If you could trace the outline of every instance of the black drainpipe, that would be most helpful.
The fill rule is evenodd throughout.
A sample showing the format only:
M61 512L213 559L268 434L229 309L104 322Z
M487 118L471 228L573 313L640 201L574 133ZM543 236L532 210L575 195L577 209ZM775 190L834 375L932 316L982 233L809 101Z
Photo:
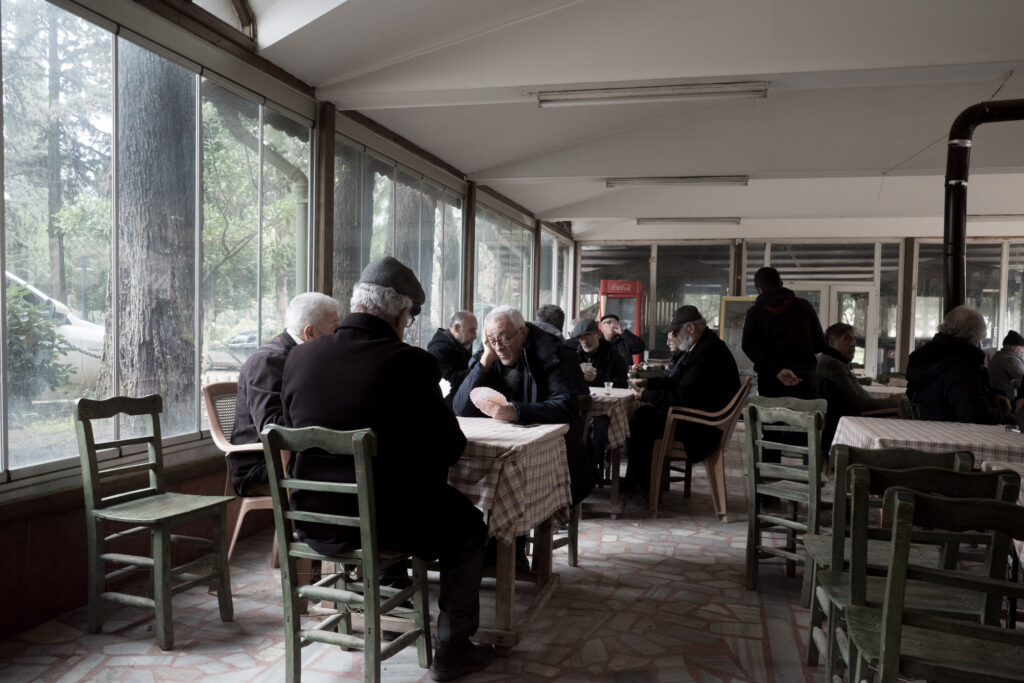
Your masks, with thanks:
M945 313L966 302L966 204L967 182L973 133L976 126L985 123L1019 120L1024 120L1024 99L982 102L966 109L958 115L950 129L945 184L944 241L943 261L945 289Z

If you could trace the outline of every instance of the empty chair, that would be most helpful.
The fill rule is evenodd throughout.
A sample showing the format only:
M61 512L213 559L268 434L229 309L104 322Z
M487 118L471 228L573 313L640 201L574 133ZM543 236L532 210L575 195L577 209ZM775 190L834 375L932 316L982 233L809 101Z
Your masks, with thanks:
M691 408L675 406L669 410L661 439L655 441L652 451L652 459L649 506L652 517L656 517L664 483L682 480L684 484L684 498L690 498L693 462L688 459L683 443L675 438L677 425L681 423L699 424L721 429L721 437L713 453L702 461L706 473L715 511L719 520L728 522L726 483L724 464L724 453L752 385L752 376L744 379L732 400L718 412L711 413ZM675 460L686 461L681 467L671 464ZM683 477L672 476L670 472L681 472ZM668 471L667 482L665 470L667 465Z
M757 590L759 563L761 559L774 556L784 558L788 577L795 575L795 565L803 559L797 548L797 534L818 534L821 503L821 437L826 405L823 399L766 398L753 398L744 411L747 444L748 526L746 557L746 586L748 590ZM766 531L783 532L786 537L785 545L781 547L764 543L763 536ZM772 462L764 458L766 451L780 451L783 458L799 457L800 463ZM768 511L763 506L770 499L784 509ZM797 519L798 505L806 506L806 519Z
M156 394L141 398L115 397L104 400L79 399L73 408L81 462L85 500L89 565L88 569L89 631L96 634L102 627L102 600L154 611L157 643L162 650L173 649L172 595L200 585L207 585L216 590L221 620L232 621L233 611L226 546L226 508L231 497L193 495L165 492L159 414L162 410L162 398ZM142 417L143 435L96 442L93 422L120 415ZM145 445L148 458L135 464L100 467L98 452L107 449L122 449ZM111 589L107 584L144 571L152 573L152 598ZM209 548L209 554L178 566L172 566L172 542ZM149 536L151 551L149 557L115 550L119 542L140 534ZM173 534L172 530L182 525L206 520L212 523L212 540ZM103 526L107 522L129 524L132 528L104 535ZM137 473L146 475L145 481L130 481L131 490L124 490L123 477ZM107 573L107 563L122 566Z
M289 682L301 679L301 647L311 641L364 650L364 681L379 681L381 662L415 643L420 667L428 668L432 657L426 571L425 563L417 557L380 548L377 542L373 463L377 448L376 436L372 430L338 431L315 427L292 429L269 425L262 433L279 543L285 626L286 678ZM325 453L353 458L356 483L285 479L280 455L282 450L296 452L321 448ZM291 529L294 521L358 528L361 548L335 555L324 555L292 536ZM358 516L290 510L287 490L324 492L356 496ZM300 623L299 600L319 600L333 603L338 609L319 623L304 629ZM402 589L381 586L379 580L383 570L410 560L413 573L411 585ZM296 562L301 559L334 563L334 571L313 584L302 584ZM390 618L389 630L404 630L402 634L389 643L381 644L381 618ZM362 610L363 637L352 635L354 610ZM345 564L360 566L362 579L358 584L351 584ZM402 608L402 602L412 599L413 609ZM409 514L421 514L425 511L412 510Z
M847 611L853 674L851 680L861 681L868 667L874 667L881 683L892 683L899 677L944 681L1020 681L1024 662L1024 632L999 627L999 607L1004 596L1024 597L1024 587L1004 577L1011 539L1024 539L1024 509L1013 503L972 498L952 498L916 493L906 488L894 487L885 492L884 517L892 522L890 553L882 606L872 606L859 596ZM983 572L970 572L957 567L938 569L912 564L909 553L915 526L952 532L988 531L989 539ZM904 600L909 580L930 584L949 594L968 591L986 594L982 624L920 612ZM851 566L851 594L862 596L867 576L863 567ZM852 556L864 547L856 546Z

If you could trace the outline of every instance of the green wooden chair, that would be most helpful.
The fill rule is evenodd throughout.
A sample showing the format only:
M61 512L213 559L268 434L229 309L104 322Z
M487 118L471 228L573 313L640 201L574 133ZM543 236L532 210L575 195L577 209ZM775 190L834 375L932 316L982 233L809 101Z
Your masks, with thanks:
M1024 509L1014 503L972 498L952 498L916 493L907 488L893 487L885 492L884 515L893 525L890 536L892 548L881 606L873 606L865 599L867 575L863 566L851 566L851 594L858 598L847 610L853 680L863 680L870 667L877 670L877 679L883 683L894 683L898 677L942 681L1021 681L1024 664L1024 632L999 627L1000 607L1004 596L1024 597L1024 586L1006 579L1006 558L1010 550L1010 539L1024 539ZM959 533L985 531L989 539L982 572L970 572L958 567L948 569L917 566L911 562L909 553L916 527ZM921 612L906 600L908 581L930 584L947 593L975 592L985 594L982 624ZM854 546L854 557L866 547Z
M104 400L79 399L73 408L81 462L85 500L89 562L88 574L89 632L98 633L102 626L102 600L155 611L156 642L162 650L173 650L172 595L200 585L208 585L217 592L221 620L232 621L233 611L227 555L226 508L231 497L180 494L165 491L159 417L163 402L159 394L141 398L115 397ZM144 428L142 436L96 442L92 421L108 419L119 415L143 417ZM98 452L107 449L123 449L145 445L148 458L139 463L100 468ZM121 580L142 571L152 572L152 597L122 592L107 584L119 585ZM172 543L181 543L210 548L210 554L178 566L172 565ZM109 547L141 534L150 536L151 556L136 555ZM206 520L213 522L212 540L172 534L172 530L182 525ZM103 528L105 522L129 524L131 528L104 535ZM137 489L125 490L125 476L147 474L145 482L127 479ZM107 573L107 563L123 566Z
M804 400L791 398L770 398L758 397L751 400L744 410L747 447L748 525L746 556L746 589L757 590L760 559L778 557L784 558L787 576L795 576L795 565L803 561L797 547L797 535L818 534L821 505L821 439L826 403L823 399ZM764 453L768 450L780 451L783 458L799 458L801 463L765 462ZM782 547L765 543L763 538L764 532L783 532L787 538ZM764 509L766 499L774 499L785 508L780 511ZM798 505L806 506L805 519L798 519ZM803 445L793 443L792 436L803 437Z
M974 461L973 454L968 451L952 451L936 453L908 448L892 448L872 449L839 444L832 446L830 456L831 468L834 474L834 491L844 494L834 496L832 533L808 534L803 537L806 556L803 594L810 596L808 658L808 665L817 666L820 651L824 653L826 640L821 624L823 619L831 613L830 604L817 598L817 572L822 569L839 569L838 562L849 555L848 495L849 485L847 477L849 466L858 464L892 470L926 467L936 467L963 472L971 471ZM873 541L869 546L870 562L882 565L888 558L888 544Z
M372 461L377 451L377 440L373 430L339 431L316 427L289 429L270 424L261 433L274 506L275 527L278 534L285 624L286 680L298 682L301 677L301 647L311 642L319 642L364 651L364 681L380 681L381 662L415 643L420 667L429 668L432 658L426 564L414 556L382 549L377 540ZM353 457L355 483L316 481L285 478L281 458L282 449L297 453L310 449L321 449L327 453ZM294 536L291 530L294 522L306 522L358 528L361 548L336 555L321 554ZM359 516L291 510L288 500L288 490L324 492L356 496ZM332 602L338 609L320 622L305 629L300 623L299 601L304 599ZM411 559L413 574L411 585L403 589L380 586L379 579L384 569ZM296 565L299 559L333 563L334 571L313 584L303 585ZM381 620L386 620L389 630L405 631L391 642L381 644ZM353 612L362 609L363 637L353 635ZM361 566L361 580L353 583L344 565ZM401 606L411 598L413 609Z
M851 516L849 549L837 534L828 568L820 570L816 600L827 616L827 633L823 638L818 631L812 636L826 657L826 677L830 676L839 660L849 664L850 658L845 632L838 628L841 614L852 604L880 605L884 591L884 574L892 550L889 530L869 526L869 511L875 498L892 486L902 486L918 491L950 497L963 496L980 499L1015 501L1020 488L1020 476L1011 472L976 473L929 467L895 470L869 467L861 464L848 468ZM913 581L907 583L905 601L920 611L940 615L954 615L958 618L979 620L984 616L983 603L979 594L966 591L953 592ZM908 557L916 566L951 569L964 558L959 557L959 543L985 545L987 536L975 534L953 536L928 530L914 530ZM867 575L858 588L850 579L857 571ZM855 555L854 547L865 547L865 552Z

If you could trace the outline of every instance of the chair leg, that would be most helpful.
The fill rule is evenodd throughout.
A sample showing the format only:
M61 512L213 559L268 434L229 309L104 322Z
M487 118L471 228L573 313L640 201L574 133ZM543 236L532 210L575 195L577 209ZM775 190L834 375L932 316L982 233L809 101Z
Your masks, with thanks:
M724 459L722 450L715 453L703 462L711 493L714 508L719 521L728 522L728 505L726 487L726 480L724 472Z
M649 508L652 519L657 517L657 513L659 502L661 495L661 483L663 474L664 462L662 443L662 439L654 440L652 451L651 474L649 485Z
M213 544L213 553L217 575L215 581L215 585L217 592L220 616L222 621L229 622L233 620L233 601L231 589L229 563L225 547L227 532L226 518L227 514L227 503L220 508L214 520L214 525L212 538Z
M804 571L809 572L811 586L810 591L811 598L809 608L810 608L809 617L807 663L811 666L817 666L819 662L819 650L813 636L815 629L820 627L824 617L824 613L815 597L816 579L817 566L807 566Z
M684 475L684 493L683 491L684 498L689 499L691 496L691 492L692 472L693 466L691 461L688 458L685 462Z
M237 498L232 504L237 503L234 524L228 528L233 528L233 531L228 551L227 557L229 561L232 556L240 534L248 509L243 498Z
M414 609L414 622L416 627L422 631L416 642L417 654L420 667L429 668L432 663L432 645L427 574L424 561L413 557L413 580L416 587L416 591L413 597Z
M757 590L759 554L761 541L759 522L758 518L760 505L759 498L755 492L749 505L747 542L746 549L746 590L751 591Z
M103 590L105 582L105 562L99 557L103 551L102 543L101 524L100 520L94 518L87 520L87 542L89 555L88 570L88 632L93 633L99 633L102 628L102 602L100 596Z
M162 650L172 650L174 645L170 580L171 546L169 529L157 525L152 532L153 582L153 596L155 611L155 626L157 643Z
M367 577L367 568L364 564L363 584L364 588L364 625L364 681L380 681L381 656L380 603L381 597L378 571L376 576Z
M786 541L785 548L790 552L796 553L796 532L791 529L786 529ZM785 571L787 577L794 577L796 569L796 562L792 560L785 560ZM789 514L788 516L790 520L795 520L797 516L797 502L790 501L787 503L783 503L789 507Z
M578 567L578 540L579 524L581 513L581 504L569 507L569 517L568 532L569 542L568 544L569 566L574 567Z

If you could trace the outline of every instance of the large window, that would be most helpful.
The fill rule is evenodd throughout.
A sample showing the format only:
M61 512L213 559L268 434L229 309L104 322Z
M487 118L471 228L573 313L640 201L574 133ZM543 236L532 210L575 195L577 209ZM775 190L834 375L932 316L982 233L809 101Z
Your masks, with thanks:
M1002 242L967 242L966 247L966 304L978 309L987 321L987 333L981 344L982 348L998 348L1001 337L1006 333L1000 333L999 304L1001 277ZM919 243L918 250L917 292L915 303L915 319L914 326L915 348L919 347L932 338L944 316L944 302L943 247L942 243Z
M408 343L426 347L436 327L446 327L451 315L461 307L462 277L462 198L450 190L357 144L338 137L335 143L334 216L334 254L333 293L347 311L352 290L364 266L373 260L389 254L414 270L427 296L421 312L403 339Z
M159 393L163 398L162 432L166 437L197 433L202 425L198 387L206 380L234 378L242 361L267 337L280 331L287 300L307 286L311 126L252 101L145 48L119 38L45 2L0 0L2 19L4 106L5 319L3 329L8 447L0 454L2 469L18 472L53 461L77 457L70 405L76 397ZM131 422L106 427L132 433Z
M673 312L680 306L693 305L702 313L710 328L718 330L721 307L721 297L729 295L731 248L729 244L695 244L685 245L659 245L657 252L657 302L655 308L655 329L661 331L670 324ZM657 334L652 345L653 349L667 355L666 334Z
M582 245L581 252L579 299L580 317L599 318L601 307L600 289L602 280L618 280L641 283L641 292L631 300L622 298L608 305L615 313L619 314L622 325L642 338L650 349L648 298L649 294L651 249L648 245ZM636 300L639 304L640 329L636 329Z
M572 313L571 298L571 275L573 267L571 242L542 230L539 260L539 305L553 304L559 306L566 314L566 322L568 323Z
M533 233L524 226L488 208L481 206L477 209L475 226L476 246L474 311L481 324L491 309L500 305L508 305L519 309L528 321L532 316L532 301Z

